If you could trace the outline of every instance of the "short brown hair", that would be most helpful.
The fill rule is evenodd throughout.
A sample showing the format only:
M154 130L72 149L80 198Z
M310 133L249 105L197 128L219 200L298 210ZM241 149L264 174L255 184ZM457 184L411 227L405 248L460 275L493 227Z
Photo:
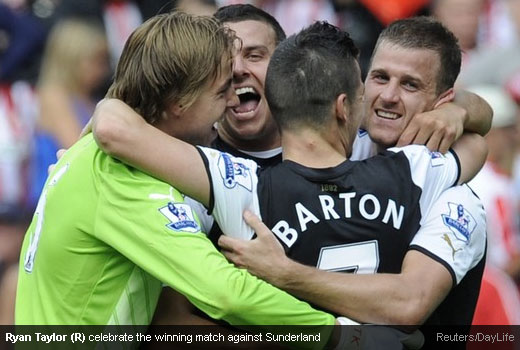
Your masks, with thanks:
M195 16L181 12L174 11L170 13L158 15L148 20L133 32L127 41L116 69L114 81L106 96L122 100L138 112L149 123L153 123L161 118L161 114L171 102L181 103L186 109L194 102L210 79L215 79L222 69L223 59L228 57L231 64L235 38L234 33L222 26L217 19L205 16Z
M357 60L359 51L348 33L333 25L322 21L318 21L286 39L279 44L272 55L266 75L265 88L265 94L272 114L281 131L304 126L311 126L318 129L323 127L330 117L331 107L336 99L340 94L345 93L350 103L354 103L361 80L360 72Z
M234 4L221 7L213 15L223 23L229 22L230 23L235 23L250 20L262 22L271 27L275 33L276 45L286 39L286 35L283 29L277 20L270 14L259 8L249 4Z
M371 57L375 55L379 46L382 42L386 42L400 46L409 49L426 49L434 51L438 54L440 62L440 70L437 77L437 95L453 87L456 80L460 72L461 62L461 50L459 46L458 41L454 34L450 31L441 23L432 17L418 16L395 21L382 31L379 37L375 48Z

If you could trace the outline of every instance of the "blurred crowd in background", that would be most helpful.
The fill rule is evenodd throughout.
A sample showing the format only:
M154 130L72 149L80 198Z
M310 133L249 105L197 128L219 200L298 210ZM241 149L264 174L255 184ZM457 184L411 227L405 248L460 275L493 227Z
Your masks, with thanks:
M316 20L325 20L347 30L361 50L360 62L363 75L367 72L371 53L380 31L393 20L416 15L432 15L445 24L458 37L463 53L463 66L457 85L480 95L489 102L495 113L492 129L488 135L489 151L488 161L480 173L470 184L483 201L487 212L488 238L487 267L484 275L483 286L474 322L478 324L520 324L520 245L519 226L520 208L520 0L249 0L176 0L0 0L0 324L13 324L13 305L21 241L37 204L39 195L47 176L47 167L56 161L56 149L71 147L109 86L112 73L127 37L141 23L156 14L178 9L195 14L210 15L220 6L238 3L249 3L264 9L275 17L289 35ZM505 306L496 312L496 302Z

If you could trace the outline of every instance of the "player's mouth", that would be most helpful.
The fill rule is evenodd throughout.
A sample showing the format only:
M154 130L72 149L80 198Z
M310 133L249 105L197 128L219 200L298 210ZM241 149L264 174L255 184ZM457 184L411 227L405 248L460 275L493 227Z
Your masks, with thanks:
M248 119L254 117L259 105L262 98L260 94L256 90L256 89L250 86L246 86L242 87L239 87L234 90L239 98L240 102L239 106L232 109L233 113L237 118L242 119Z
M378 117L389 120L394 120L399 119L403 115L398 113L380 109L375 109L375 113Z

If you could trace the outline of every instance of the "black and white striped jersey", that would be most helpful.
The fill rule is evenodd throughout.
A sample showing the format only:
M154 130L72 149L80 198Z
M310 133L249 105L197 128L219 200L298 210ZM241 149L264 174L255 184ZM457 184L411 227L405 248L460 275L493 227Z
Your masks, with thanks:
M311 169L290 161L286 161L257 173L257 166L253 161L234 157L214 150L201 148L212 183L212 201L210 210L223 231L232 236L250 239L254 233L242 221L242 211L247 208L260 215L266 224L277 236L284 246L288 255L297 261L323 269L339 271L354 271L360 273L389 272L399 272L404 257L424 215L444 190L452 186L457 180L459 171L456 157L452 154L443 155L429 152L424 146L409 146L390 150L384 154L359 162L346 161L336 167L324 169Z
M211 180L212 192L210 210L226 234L235 237L250 239L254 234L242 219L242 211L247 208L256 213L277 236L289 256L299 262L326 270L365 273L385 272L399 273L406 252L410 249L419 250L444 265L451 272L454 286L462 280L466 286L468 279L479 281L479 273L471 273L482 259L485 249L485 214L478 199L467 186L457 186L449 189L457 180L459 169L455 154L442 155L430 152L422 145L391 149L384 153L362 161L346 161L336 167L324 169L311 169L289 161L260 171L255 162L210 149L200 148ZM453 324L466 324L471 319L475 304L471 301L467 311L457 315L460 321L453 319ZM460 295L473 300L478 296L478 288L474 293ZM450 305L464 302L459 296ZM455 293L451 293L446 300L453 299Z

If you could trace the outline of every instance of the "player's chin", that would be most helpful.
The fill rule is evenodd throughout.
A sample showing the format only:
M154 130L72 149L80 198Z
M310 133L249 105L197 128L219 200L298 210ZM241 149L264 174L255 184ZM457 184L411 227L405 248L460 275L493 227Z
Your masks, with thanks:
M370 136L372 140L372 141L376 143L377 145L386 149L387 148L393 147L397 144L398 138L393 135L392 130L384 130L372 131L371 129Z

